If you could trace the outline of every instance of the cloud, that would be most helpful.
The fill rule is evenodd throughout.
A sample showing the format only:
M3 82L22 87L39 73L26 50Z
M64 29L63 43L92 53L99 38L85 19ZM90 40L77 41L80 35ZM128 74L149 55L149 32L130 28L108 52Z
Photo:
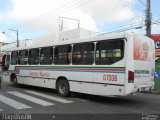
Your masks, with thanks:
M0 0L0 25L4 20L5 22L8 17L8 15L9 17L13 9L13 4L11 0Z
M19 21L23 25L27 26L30 30L35 29L33 30L45 29L49 31L58 31L59 23L58 24L59 16L72 18L75 19L79 19L81 27L88 29L94 30L98 31L101 27L99 27L106 24L104 23L114 23L118 22L131 20L135 15L134 11L131 8L132 5L134 5L134 0L111 0L113 1L107 0L55 0L13 0L13 10L11 16L13 18ZM65 25L63 26L67 29L77 27L76 25L77 25L76 21L69 20L64 20Z
M154 24L152 27L152 31L151 32L155 34L159 34L160 32L159 33L160 29L160 24L156 23L158 24Z
M58 7L59 7L60 3L63 1L61 0L58 1L62 1L60 2L59 2L56 0L14 0L14 10L13 8L12 16L18 19L19 20L24 20L31 19L38 16L46 13Z
M5 13L12 10L12 5L13 7L12 2L11 0L0 0L0 4L1 2L0 7L0 13Z
M82 11L83 9L84 11L89 13L90 15L98 17L102 19L103 21L108 22L116 22L125 21L130 19L135 16L135 14L132 10L131 7L134 3L133 0L121 0L122 1L116 0L111 0L113 1L107 0L94 0L94 2L93 2L86 7L83 7ZM127 1L127 5L126 6L126 1Z
M0 33L0 42L5 42L6 41L6 37L1 31Z

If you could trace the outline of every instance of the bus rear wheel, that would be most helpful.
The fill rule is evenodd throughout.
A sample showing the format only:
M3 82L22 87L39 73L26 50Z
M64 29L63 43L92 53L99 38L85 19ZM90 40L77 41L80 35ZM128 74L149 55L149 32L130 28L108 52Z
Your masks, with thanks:
M14 87L18 87L17 78L14 74L11 78L12 83Z
M59 80L57 84L57 90L59 95L65 97L70 96L70 90L68 81L64 79L60 80Z

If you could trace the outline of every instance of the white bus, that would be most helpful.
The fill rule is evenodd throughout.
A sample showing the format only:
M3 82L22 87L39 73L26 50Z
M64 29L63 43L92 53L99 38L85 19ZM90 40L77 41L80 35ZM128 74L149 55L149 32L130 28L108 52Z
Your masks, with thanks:
M118 33L110 35L103 35L90 38L64 41L54 43L47 46L46 45L25 47L9 50L5 57L3 66L9 71L4 72L4 76L9 77L14 86L21 84L43 87L47 88L56 89L61 96L69 96L71 92L76 92L89 94L106 96L109 95L115 95L122 96L131 94L136 92L145 91L151 91L154 87L154 82L155 60L155 49L153 40L145 36L135 34L123 33Z

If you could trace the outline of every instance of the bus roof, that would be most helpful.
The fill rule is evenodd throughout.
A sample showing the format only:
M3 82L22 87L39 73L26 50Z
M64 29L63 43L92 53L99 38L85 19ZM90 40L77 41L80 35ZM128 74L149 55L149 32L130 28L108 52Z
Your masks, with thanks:
M80 39L70 40L62 41L54 42L53 40L53 44L48 44L38 45L26 46L15 48L10 49L6 50L9 52L10 51L22 50L29 49L39 48L40 46L40 48L59 45L71 44L85 42L97 41L101 40L110 39L123 38L127 38L129 36L133 36L133 33L127 33L123 32L121 33L105 34L92 37Z

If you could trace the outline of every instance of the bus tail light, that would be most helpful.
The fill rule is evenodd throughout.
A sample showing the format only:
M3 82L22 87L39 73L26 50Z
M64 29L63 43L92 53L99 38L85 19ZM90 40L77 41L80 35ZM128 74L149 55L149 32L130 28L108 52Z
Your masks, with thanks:
M128 83L134 83L134 72L132 71L128 71Z

